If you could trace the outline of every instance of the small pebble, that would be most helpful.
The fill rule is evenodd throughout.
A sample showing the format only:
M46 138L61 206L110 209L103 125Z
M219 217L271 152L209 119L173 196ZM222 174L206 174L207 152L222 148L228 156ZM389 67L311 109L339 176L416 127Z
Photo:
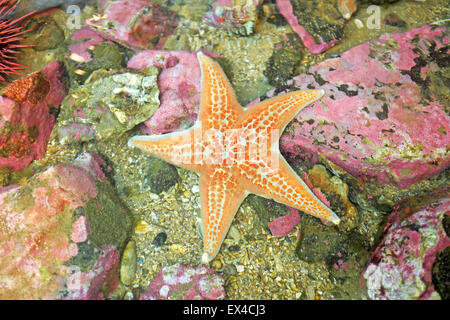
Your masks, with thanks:
M151 200L159 200L159 195L154 193L149 193L149 196Z
M137 221L135 228L135 233L138 234L145 234L151 231L151 229L147 222L146 223L143 219Z
M227 237L227 238L232 240L236 243L240 241L241 237L241 235L239 231L235 226L231 226L228 232Z
M70 59L76 62L80 63L85 62L85 58L84 58L81 56L75 53L73 53L69 56L69 60Z
M384 19L385 24L396 27L403 28L407 26L406 22L402 20L399 16L394 13L389 13L391 14L387 14Z
M241 248L237 245L231 245L233 246L229 246L228 249L230 252L238 252L240 249Z
M226 264L224 267L224 271L223 269L224 274L233 275L235 275L237 273L236 266L232 264Z
M213 260L211 264L211 266L214 270L218 270L221 269L222 265L221 261L216 259L217 260Z
M355 19L354 22L358 28L359 29L363 28L364 27L364 23L359 19Z
M123 284L127 285L131 284L135 277L137 260L136 257L136 245L134 241L130 241L125 248L122 258L120 269L120 279Z
M126 292L123 298L125 300L133 300L134 298L134 296L132 292Z
M152 243L152 245L159 247L160 247L164 246L165 242L167 239L167 234L165 232L161 232L157 234Z

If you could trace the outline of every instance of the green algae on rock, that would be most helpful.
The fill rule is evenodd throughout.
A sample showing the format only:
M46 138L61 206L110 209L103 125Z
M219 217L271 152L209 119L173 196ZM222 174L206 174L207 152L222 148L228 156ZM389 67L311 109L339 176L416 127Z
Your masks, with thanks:
M31 30L39 30L39 32L34 32L29 35L23 43L27 45L32 45L36 51L40 51L52 49L56 48L65 40L64 36L64 32L53 18L52 16L47 16L43 15L34 18L27 23L27 27Z
M158 68L151 67L139 72L129 70L122 73L115 71L108 71L101 69L93 72L83 85L75 89L64 99L58 124L58 136L61 144L93 140L99 140L128 131L138 124L146 120L155 112L159 105L159 90L157 84Z
M294 75L296 68L300 63L302 59L302 53L301 49L303 48L298 39L294 39L293 34L288 34L286 37L287 41L276 45L273 54L268 61L266 70L264 72L268 79L270 84L276 87L283 84Z
M83 28L78 30L77 30L70 36L68 48L70 52L70 59L65 60L67 69L70 77L74 84L82 84L95 70L102 69L119 69L125 67L125 55L122 48L118 44L104 39L94 31L88 28Z
M177 169L172 165L165 162L157 158L149 158L147 167L146 174L143 178L150 188L150 191L154 193L159 194L164 191L166 191L180 180Z
M330 273L340 284L335 289L334 295L338 294L342 298L361 296L363 292L359 287L360 274L363 270L368 259L369 252L361 245L361 236L355 232L343 233L338 231L336 227L328 227L313 219L305 215L301 222L301 226L300 237L297 243L296 253L301 260L313 264L322 264L327 266Z
M122 246L129 235L129 231L132 226L131 216L129 214L127 209L123 205L117 196L114 189L109 181L102 184L98 183L94 184L99 193L96 199L87 202L84 208L85 213L90 222L90 228L92 232L90 239L94 245L100 246L101 244L114 245L118 247Z
M6 167L2 167L1 169L0 167L0 188L1 188L8 185L10 181L11 171L12 170Z
M256 212L258 215L259 221L263 228L264 229L268 229L269 222L271 222L274 218L281 217L288 214L288 207L273 200L261 197L254 195L248 195L244 202L248 203Z
M339 9L338 1L327 1L319 0L305 1L297 0L285 1L277 0L276 2L279 8L280 12L286 19L294 30L302 40L303 43L311 53L318 54L328 49L344 37L344 27L346 20L342 18L342 14ZM348 11L345 16L352 13Z

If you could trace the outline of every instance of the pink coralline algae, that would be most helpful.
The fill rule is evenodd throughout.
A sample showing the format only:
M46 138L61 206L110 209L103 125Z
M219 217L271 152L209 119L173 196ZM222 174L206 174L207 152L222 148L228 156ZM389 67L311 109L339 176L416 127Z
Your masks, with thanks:
M368 298L373 299L405 300L414 299L435 299L440 297L434 290L432 282L432 267L436 257L436 253L450 246L450 241L442 226L443 217L450 214L450 198L444 198L420 209L402 222L399 217L402 212L393 212L390 217L391 223L380 245L376 250L363 276L366 280Z
M76 243L83 242L87 240L87 237L89 233L89 227L86 216L80 216L76 222L72 225L72 229L71 240Z
M156 3L146 0L137 0L133 1L123 0L103 0L99 6L101 13L100 17L94 17L86 21L87 24L110 40L118 42L123 45L132 49L161 49L167 39L173 32L178 24L178 15L167 8Z
M308 72L297 76L287 83L297 89L324 89L325 93L323 99L303 109L287 129L280 141L280 150L289 156L299 156L313 163L317 162L317 154L321 154L356 177L366 181L372 181L382 184L393 184L402 188L437 174L449 166L450 160L448 153L450 122L449 116L445 112L445 102L448 95L448 88L441 86L442 74L439 68L444 66L448 51L449 39L444 28L433 29L427 25L404 33L383 34L378 38L362 44L342 53L340 57L324 61L310 68ZM268 93L269 97L275 94L274 90Z
M169 132L181 127L187 128L195 122L200 104L200 84L201 72L196 52L179 51L145 50L132 57L128 63L128 67L139 70L152 66L162 69L158 77L158 85L160 92L160 106L149 120L143 123L142 128L143 134L159 134Z
M95 47L103 42L104 38L95 31L89 27L85 27L77 30L71 35L70 39L73 41L77 41L87 39L86 41L82 41L78 43L73 44L69 46L69 51L83 58L84 62L88 62L92 60L92 55L88 50L94 46Z
M120 211L120 207L106 208L111 201L108 195L103 193L99 197L99 190L113 189L105 179L104 174L99 172L99 157L94 154L85 154L72 164L54 166L33 177L23 186L10 186L0 189L0 220L2 224L0 231L0 299L104 299L118 286L119 246L108 241L101 243L95 215L105 210L111 211L116 210ZM102 215L102 223L107 225L108 233L115 233L114 229Z
M100 249L94 248L94 253L99 256L92 267L88 270L82 270L76 265L62 266L62 270L65 274L65 279L61 280L65 285L65 290L59 290L57 295L51 297L52 299L71 300L95 300L107 298L109 293L116 289L118 284L119 257L119 253L116 247L111 245L103 245ZM106 297L104 293L106 291Z
M311 34L303 25L299 24L303 22L302 18L298 18L294 13L292 1L288 0L275 0L280 12L285 18L294 31L301 39L306 48L313 54L318 54L326 50L335 45L338 41L337 39L333 39L328 41L324 40L319 34ZM301 6L310 6L313 2L306 2L296 1ZM323 2L325 3L318 6L324 6L328 0ZM309 8L307 9L313 10L313 8ZM329 3L333 6L332 2ZM318 5L315 2L314 5Z
M47 145L55 120L55 112L59 107L67 91L63 78L64 68L60 62L52 62L40 71L31 74L22 79L15 81L9 85L0 98L0 167L8 167L15 171L21 170L28 166L32 160L42 158L45 154Z
M151 282L147 291L140 296L140 300L202 300L216 300L225 298L224 283L224 279L219 275L215 274L213 270L206 266L195 267L180 265L174 265L162 268L158 275Z
M300 222L300 217L297 210L293 209L292 208L290 213L284 216L276 218L272 221L269 224L269 228L273 236L277 237L281 237L285 236L290 233L295 226L296 225Z

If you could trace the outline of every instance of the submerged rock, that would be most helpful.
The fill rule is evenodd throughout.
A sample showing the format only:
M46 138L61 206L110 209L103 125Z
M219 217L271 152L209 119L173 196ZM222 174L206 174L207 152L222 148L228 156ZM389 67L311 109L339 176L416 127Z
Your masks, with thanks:
M196 52L180 51L146 50L140 52L131 58L127 67L139 70L150 67L156 67L162 69L158 79L158 83L161 103L158 109L151 118L144 122L142 126L142 132L145 134L155 134L166 133L178 128L186 128L191 126L196 120L200 102L200 85L201 71Z
M161 49L170 34L172 34L178 24L179 16L167 8L156 3L146 0L136 0L132 1L124 0L102 0L99 7L102 16L88 19L86 23L107 38L117 42L131 49Z
M26 36L22 43L26 45L31 45L32 49L38 52L46 50L58 49L61 43L63 43L65 39L63 30L58 24L55 19L56 14L54 15L48 15L43 13L41 14L37 14L32 16L32 18L26 21L26 26L27 30L30 30L30 33L26 33ZM19 1L20 4L25 1ZM24 57L26 61L28 57ZM28 58L33 59L32 56ZM34 2L33 0L28 2Z
M69 143L81 141L100 140L116 134L120 134L132 128L138 124L146 120L155 112L159 105L159 90L156 82L158 72L156 68L150 67L140 73L132 71L120 73L102 70L97 70L86 80L85 84L72 91L63 101L58 123L58 135L60 143Z
M295 69L300 65L302 58L302 46L297 37L293 34L287 34L284 41L279 44L275 45L273 53L269 60L268 60L266 69L264 73L267 77L271 85L275 87L284 84L287 80L292 78L295 74Z
M117 287L119 276L119 251L123 246L132 225L131 216L118 200L114 188L106 179L100 167L102 160L95 154L86 153L79 157L71 164L54 166L33 177L23 186L10 186L0 189L0 218L3 222L0 229L0 299L99 299L107 297Z
M300 222L300 217L297 210L293 209L291 209L291 211L288 215L280 217L275 218L274 220L269 223L269 228L273 236L277 237L281 237L285 236L290 233L295 226L296 225Z
M223 299L225 296L224 283L224 279L207 266L194 267L181 265L175 265L164 267L150 284L148 289L140 296L140 300L205 300L203 299L214 300Z
M262 0L254 0L250 1L244 0L219 0L214 2L210 11L206 13L202 19L210 25L227 30L239 35L247 36L253 34L255 25L258 17L258 6L261 4Z
M400 28L405 28L407 25L408 24L397 15L398 14L392 13L388 13L384 18L382 22L387 25Z
M73 5L79 5L94 4L97 0L38 0L28 1L22 0L18 2L17 8L13 12L15 17L20 17L34 11L44 11L50 8L61 7L65 9Z
M352 175L364 181L371 181L381 184L392 184L403 189L418 181L434 176L449 166L450 160L448 147L450 124L449 117L446 113L448 90L442 83L448 81L448 61L447 57L448 41L447 30L443 28L432 29L429 25L403 33L383 34L378 38L362 44L342 53L340 57L324 61L310 68L308 72L295 77L288 83L291 89L323 89L326 93L321 100L302 110L294 121L287 128L280 141L280 150L289 156L300 156L315 164L318 154L323 154L327 159L344 169ZM271 91L267 96L278 95L279 91Z
M7 167L15 171L21 170L28 166L32 160L42 158L45 154L49 138L55 122L55 117L62 100L66 94L66 86L63 74L64 68L61 63L56 61L49 64L40 71L31 74L10 84L0 97L0 167Z
M383 239L380 245L375 251L367 268L363 275L366 280L368 298L373 299L403 300L418 299L434 299L439 298L432 283L432 268L438 252L450 246L450 239L443 229L442 223L444 216L450 214L450 198L444 198L435 201L425 206L418 208L416 212L410 213L410 207L392 213ZM409 214L408 218L401 218Z
M336 212L341 218L340 228L347 230L354 228L357 223L358 217L358 211L355 205L349 200L348 195L349 189L348 185L341 180L338 176L330 176L325 167L321 165L315 165L312 169L308 171L308 174L302 176L303 180L309 185L311 189L322 202L326 203L331 203L333 208L335 208Z
M352 5L348 5L349 9L344 11L340 1L318 0L309 1L297 0L276 0L280 12L288 22L292 28L302 40L304 45L311 53L316 54L320 53L328 49L337 43L343 37L345 21L344 16L347 20L356 9Z
M325 264L329 267L333 268L342 267L347 268L350 260L354 255L359 258L363 258L368 254L361 246L357 238L348 236L347 234L340 232L337 228L323 225L320 221L313 220L306 216L303 217L301 225L300 237L296 249L296 253L301 260L311 263L320 263ZM365 265L358 265L362 269Z
M93 48L103 42L104 38L92 29L88 27L84 27L84 28L76 30L70 37L71 42L75 42L71 44L68 47L71 54L77 55L78 59L83 61L81 62L89 62L93 60L92 54L88 51L92 51L92 47Z
M310 216L304 215L301 222L300 235L295 251L299 259L310 264L318 264L326 266L329 273L339 285L334 290L333 294L343 299L356 298L361 299L364 295L364 291L360 287L360 276L363 271L368 259L368 253L367 249L363 247L362 237L356 232L344 232L336 227L326 226L316 219Z
M142 178L144 182L149 188L152 193L160 194L161 192L166 191L171 187L181 180L178 173L177 169L172 165L164 161L157 158L152 157L147 160L145 174Z
M432 279L433 281L433 285L435 289L439 294L442 300L450 300L450 286L448 285L450 282L450 245L447 248L437 254L435 262L433 265L433 275ZM450 216L446 215L446 219L450 221ZM450 231L446 229L446 234L449 235Z
M69 48L70 53L69 59L66 60L66 65L71 79L75 82L82 83L90 76L93 71L100 69L119 69L125 67L125 60L119 45L105 38L89 27L85 27L74 31L70 37L68 49Z
M244 202L252 207L256 211L258 218L259 223L263 229L268 229L269 223L272 221L287 215L289 214L289 208L285 205L277 202L273 200L257 196L258 195L249 194L244 201Z

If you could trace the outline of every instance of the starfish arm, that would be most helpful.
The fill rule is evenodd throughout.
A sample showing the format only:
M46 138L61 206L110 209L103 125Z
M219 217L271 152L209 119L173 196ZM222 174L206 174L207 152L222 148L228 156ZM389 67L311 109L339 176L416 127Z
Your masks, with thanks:
M324 94L324 90L301 90L282 94L251 106L245 111L243 120L241 126L245 129L251 129L278 130L278 138L280 136L286 126L301 109L318 99Z
M200 173L201 212L202 218L202 223L204 242L204 252L202 258L203 263L208 263L216 256L227 233L233 219L241 203L247 195L241 185L232 172L218 167L217 168Z
M240 105L237 99L234 91L225 74L219 65L200 51L197 56L201 67L201 93L201 102L199 116L199 120L205 130L211 129L224 130L232 127L236 123L243 113L243 109Z
M262 164L242 167L241 174L247 182L244 187L250 192L267 198L271 198L276 201L303 211L318 218L333 222L335 224L339 224L340 220L338 216L328 207L317 198L314 194L298 175L292 170L282 156L279 156L278 169L272 169L267 166L266 170L262 170Z
M146 135L134 136L128 140L128 146L132 147L136 147L152 155L162 159L170 163L196 172L200 171L201 163L197 162L196 152L201 152L201 148L199 151L196 143L200 143L196 137L197 129L193 126L191 129L180 131L176 131L171 133L160 135Z

